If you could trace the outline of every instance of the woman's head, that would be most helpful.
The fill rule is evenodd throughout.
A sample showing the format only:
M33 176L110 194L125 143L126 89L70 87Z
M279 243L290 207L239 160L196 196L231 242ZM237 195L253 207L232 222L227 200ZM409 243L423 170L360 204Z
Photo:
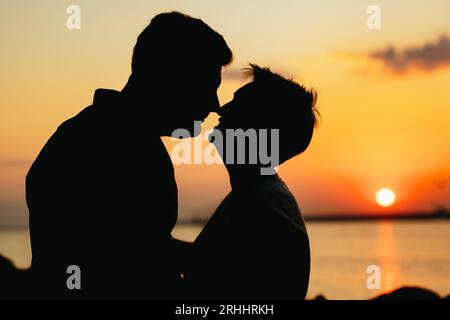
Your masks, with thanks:
M306 150L310 143L317 120L318 113L315 107L317 96L315 91L306 88L295 82L270 71L270 69L251 64L247 74L252 77L252 81L239 89L235 92L233 100L222 107L220 111L220 123L216 128L226 137L225 133L226 129L258 130L265 129L269 132L275 129L279 131L279 165Z

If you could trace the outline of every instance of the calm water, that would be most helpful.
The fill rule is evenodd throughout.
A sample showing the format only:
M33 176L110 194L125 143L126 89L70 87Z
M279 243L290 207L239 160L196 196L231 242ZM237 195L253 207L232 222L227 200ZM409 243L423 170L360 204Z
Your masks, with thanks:
M334 223L311 223L307 225L311 243L312 265L310 284L308 298L312 298L319 294L324 294L327 298L336 299L366 299L374 296L382 292L406 285L415 285L431 289L442 295L450 294L450 221L403 221L401 222L356 222ZM29 235L27 230L0 230L0 254L11 258L18 267L26 268L30 264L31 256L29 241ZM366 285L367 275L366 270L369 265L378 265L381 269L381 290L369 290ZM198 226L179 226L174 231L174 236L180 239L192 241L202 228Z

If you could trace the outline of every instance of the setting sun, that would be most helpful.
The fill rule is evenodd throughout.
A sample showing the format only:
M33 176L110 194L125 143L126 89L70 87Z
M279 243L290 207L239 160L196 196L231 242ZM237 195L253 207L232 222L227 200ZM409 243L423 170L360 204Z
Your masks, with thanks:
M377 204L383 207L388 207L392 206L395 202L396 200L396 196L394 192L390 189L385 188L378 191L376 195L376 200Z

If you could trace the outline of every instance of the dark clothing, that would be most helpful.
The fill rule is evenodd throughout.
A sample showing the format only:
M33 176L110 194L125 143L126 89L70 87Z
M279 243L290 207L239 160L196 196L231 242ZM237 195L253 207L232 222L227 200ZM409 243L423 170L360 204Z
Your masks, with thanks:
M310 256L308 235L295 199L285 184L276 176L268 176L256 185L238 191L234 190L227 196L194 242L192 264L185 275L190 288L199 298L265 298L304 299L308 288L310 268Z
M95 92L94 103L74 117L62 123L46 144L33 164L27 176L26 189L29 211L32 252L32 270L38 280L37 288L46 289L46 294L53 296L108 297L165 297L179 281L179 275L172 265L171 232L177 218L177 190L171 160L159 136L152 131L152 123L159 120L150 118L143 119L132 112L132 106L127 105L120 92L100 89ZM82 290L68 291L66 285L66 270L69 265L77 265L81 268Z

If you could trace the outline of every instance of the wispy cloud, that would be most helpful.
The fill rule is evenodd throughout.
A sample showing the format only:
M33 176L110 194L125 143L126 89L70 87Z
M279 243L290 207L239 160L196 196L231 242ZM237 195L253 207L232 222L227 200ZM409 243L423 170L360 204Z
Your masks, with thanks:
M222 74L222 76L224 79L233 80L244 80L245 78L245 76L243 72L245 70L241 69L240 70L234 69L225 69Z
M401 49L391 46L385 49L373 51L368 54L369 58L383 62L384 66L391 71L398 73L404 73L414 69L420 69L426 71L432 71L439 68L450 65L450 38L447 36L441 36L436 42L429 42L419 46L413 47L408 47Z

